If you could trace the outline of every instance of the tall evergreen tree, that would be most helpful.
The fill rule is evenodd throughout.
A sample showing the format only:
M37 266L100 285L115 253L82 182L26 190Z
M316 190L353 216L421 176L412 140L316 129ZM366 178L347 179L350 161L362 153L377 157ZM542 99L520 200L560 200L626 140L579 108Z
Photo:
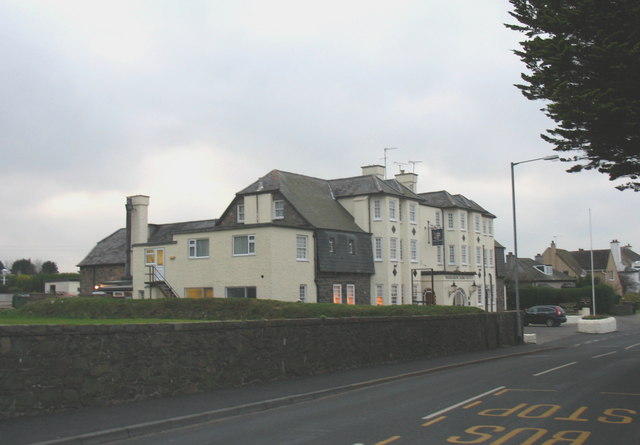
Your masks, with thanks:
M58 274L59 272L58 267L56 263L52 261L46 261L42 264L41 271L44 274Z
M528 71L521 76L525 83L516 85L527 99L545 101L542 111L558 125L541 136L545 141L555 145L554 150L568 154L562 160L574 163L569 172L595 169L609 175L609 179L628 181L616 186L620 190L628 189L640 191L640 182L636 181L640 175L640 0L510 0L514 10L509 13L521 24L506 24L508 28L523 33L527 39L521 42L521 50L514 51L524 63Z

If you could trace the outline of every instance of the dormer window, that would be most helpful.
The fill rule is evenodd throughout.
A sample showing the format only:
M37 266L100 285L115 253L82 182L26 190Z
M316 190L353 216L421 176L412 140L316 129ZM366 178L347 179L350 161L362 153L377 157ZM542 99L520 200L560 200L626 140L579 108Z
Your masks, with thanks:
M275 200L273 203L273 218L274 220L279 219L283 219L284 217L284 201L282 200Z
M348 253L352 255L356 254L355 253L355 242L353 239L349 239L348 242Z
M237 222L240 223L244 223L245 221L245 210L244 203L237 205Z

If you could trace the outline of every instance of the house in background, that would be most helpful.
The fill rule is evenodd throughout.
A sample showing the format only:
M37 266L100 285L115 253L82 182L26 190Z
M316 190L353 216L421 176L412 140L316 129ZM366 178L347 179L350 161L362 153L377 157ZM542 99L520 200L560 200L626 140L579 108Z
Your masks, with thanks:
M236 194L219 220L158 225L148 223L149 196L139 195L127 197L127 225L118 257L123 279L130 269L132 298L187 297L236 297L353 304L400 304L423 303L474 305L494 311L505 303L496 301L498 281L493 233L493 215L466 197L445 192L417 193L417 174L402 171L392 179L385 179L384 166L363 166L361 176L327 180L277 170L273 170ZM109 254L116 242L107 237L80 264L88 283L93 268L111 263L98 257L101 250Z
M63 280L57 281L54 280L50 281L44 281L44 293L59 296L78 296L80 289L80 284L79 280Z
M520 286L531 286L561 288L575 287L577 278L566 273L555 269L553 266L540 261L528 258L518 258L518 277ZM512 283L515 281L515 257L512 253L508 253L506 261L506 274Z
M612 254L619 274L624 294L640 293L640 254L633 251L630 245L625 246L621 246L619 240L613 240L610 245Z
M600 282L613 288L618 295L623 295L623 289L618 270L612 249L588 250L580 249L576 251L569 251L562 249L558 249L553 241L550 246L543 252L542 257L544 263L550 265L555 269L557 269L576 279L590 274L592 269L592 263L591 259L593 256L593 274L594 278L598 278Z

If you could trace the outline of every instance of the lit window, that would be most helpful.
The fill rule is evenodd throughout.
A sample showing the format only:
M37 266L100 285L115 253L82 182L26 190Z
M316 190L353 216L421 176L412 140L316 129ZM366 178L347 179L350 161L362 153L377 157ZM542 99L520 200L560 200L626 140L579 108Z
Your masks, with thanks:
M200 299L205 298L213 298L213 288L209 287L196 287L194 288L185 288L185 296L188 298Z
M346 285L347 299L347 304L351 305L355 305L355 285L353 284L348 284Z
M284 201L282 200L277 200L273 202L273 219L283 219L284 217Z
M333 300L334 304L341 304L342 302L342 285L340 284L334 284L333 287Z
M240 236L233 236L233 255L236 256L251 255L255 255L256 251L256 239L255 235L244 235Z
M188 242L188 254L189 258L205 258L209 257L209 239L190 239Z

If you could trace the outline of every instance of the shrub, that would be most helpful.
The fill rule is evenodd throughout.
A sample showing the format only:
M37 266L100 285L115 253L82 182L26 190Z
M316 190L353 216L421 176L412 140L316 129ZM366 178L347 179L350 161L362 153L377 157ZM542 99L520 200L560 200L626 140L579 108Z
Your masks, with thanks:
M190 299L165 299L143 300L117 299L106 297L51 298L26 304L18 310L25 315L48 317L82 318L89 319L124 318L188 319L197 320L239 320L348 317L402 316L479 313L484 311L476 307L399 305L397 306L373 306L363 305L353 306L327 303L309 304L284 302L271 300L214 298L198 300Z
M635 293L637 294L630 294L624 295L621 301L622 302L629 302L633 304L635 309L636 310L640 310L640 294Z

